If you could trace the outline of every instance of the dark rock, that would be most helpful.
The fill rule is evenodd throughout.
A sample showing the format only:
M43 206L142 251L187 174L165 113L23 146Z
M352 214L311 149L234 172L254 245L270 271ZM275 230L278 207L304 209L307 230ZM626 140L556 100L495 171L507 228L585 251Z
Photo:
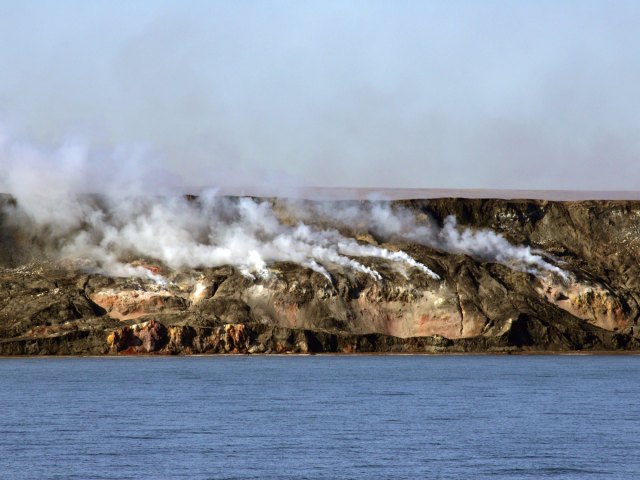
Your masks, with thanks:
M542 278L502 265L393 238L382 238L357 226L335 226L367 246L381 244L392 250L403 250L442 276L441 282L416 271L406 278L380 258L358 258L363 264L375 269L383 276L380 281L362 273L331 269L331 279L297 264L281 262L270 265L270 278L251 280L230 266L173 272L149 259L139 259L137 264L166 276L171 282L161 286L149 280L103 277L72 266L46 261L46 245L0 213L0 355L155 353L177 354L200 353L431 353L637 350L640 346L640 265L640 202L627 201L554 202L518 200L439 199L403 201L394 203L441 225L448 215L456 215L459 225L499 232L512 243L527 245L558 257L575 278L567 282ZM274 200L274 209L287 210Z

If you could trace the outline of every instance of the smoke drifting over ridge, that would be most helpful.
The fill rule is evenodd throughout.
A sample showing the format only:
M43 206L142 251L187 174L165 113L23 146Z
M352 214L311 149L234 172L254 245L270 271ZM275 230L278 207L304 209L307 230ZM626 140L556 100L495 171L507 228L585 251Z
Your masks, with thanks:
M317 205L311 208L296 210L301 217L310 220L315 216L332 218L341 225L360 225L385 240L398 238L450 253L464 254L481 261L499 263L514 269L537 275L548 273L557 275L565 281L571 276L560 268L547 261L541 256L532 252L530 247L513 245L502 236L490 230L476 230L469 228L459 228L455 216L448 216L441 228L429 217L418 219L415 213L402 208L392 208L389 202L375 202L339 209L331 204Z
M53 146L35 142L0 122L0 167L2 171L0 178L0 192L8 193L25 198L41 196L52 198L63 198L81 193L115 195L138 194L163 194L180 192L185 182L178 172L159 167L158 153L146 144L124 144L111 147L107 146L98 147L83 137L69 135Z
M479 260L500 263L515 269L539 275L554 274L566 280L567 274L526 247L512 245L496 232L461 229L450 216L441 228L428 218L419 219L410 211L391 207L390 202L378 201L356 204L308 203L280 201L282 209L277 212L269 201L249 198L226 198L217 196L215 190L204 192L196 199L177 194L175 183L144 169L127 169L132 164L123 149L98 155L85 145L70 142L52 151L21 141L14 141L5 135L0 145L0 168L7 173L0 185L2 189L16 198L18 205L5 208L11 222L45 240L49 253L56 259L87 259L90 269L114 276L146 276L161 281L157 274L131 263L132 259L153 259L174 270L232 265L248 276L268 277L270 263L280 261L293 262L313 270L331 279L330 269L338 268L366 274L377 280L382 280L380 273L366 264L365 258L383 259L404 275L418 272L439 280L435 272L406 253L359 241L341 233L338 229L357 225L383 239L399 238L447 252L465 254ZM134 161L142 155L134 149ZM329 226L318 221L328 219Z

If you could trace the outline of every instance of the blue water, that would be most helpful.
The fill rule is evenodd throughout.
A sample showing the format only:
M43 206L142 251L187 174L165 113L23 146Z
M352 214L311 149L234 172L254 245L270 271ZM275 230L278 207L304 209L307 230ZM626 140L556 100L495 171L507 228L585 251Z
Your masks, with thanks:
M640 357L624 356L370 356L229 357L0 359L0 479L273 479L430 478L434 479L501 478L624 479L640 477Z

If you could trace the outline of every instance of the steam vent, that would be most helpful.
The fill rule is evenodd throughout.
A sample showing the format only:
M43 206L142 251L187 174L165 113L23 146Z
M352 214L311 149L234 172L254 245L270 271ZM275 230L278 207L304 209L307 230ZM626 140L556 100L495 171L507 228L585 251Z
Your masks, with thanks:
M0 355L271 353L427 353L637 350L640 346L640 202L624 200L586 200L566 201L442 198L419 200L302 200L208 195L181 197L109 198L85 195L57 200L3 196L0 201Z

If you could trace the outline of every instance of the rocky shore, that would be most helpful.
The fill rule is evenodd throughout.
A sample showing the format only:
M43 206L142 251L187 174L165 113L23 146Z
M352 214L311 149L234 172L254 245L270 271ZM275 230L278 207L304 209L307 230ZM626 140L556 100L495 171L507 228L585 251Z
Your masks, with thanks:
M404 200L384 203L391 211L411 212L419 226L425 223L441 229L454 217L457 243L429 242L387 231L383 234L366 223L338 222L327 216L304 216L305 225L332 229L368 253L375 246L375 256L347 255L362 269L348 269L340 259L317 268L290 261L269 261L264 274L252 274L232 265L172 268L157 258L129 256L127 265L150 272L148 276L119 276L98 271L79 258L54 256L47 240L10 216L17 201L4 196L0 219L0 355L63 355L337 353L496 353L584 351L640 351L640 263L640 202L603 200L567 202L532 200L456 199ZM263 199L286 225L302 221L285 200ZM361 206L368 201L340 201L329 206L337 211ZM399 269L397 257L411 262Z

